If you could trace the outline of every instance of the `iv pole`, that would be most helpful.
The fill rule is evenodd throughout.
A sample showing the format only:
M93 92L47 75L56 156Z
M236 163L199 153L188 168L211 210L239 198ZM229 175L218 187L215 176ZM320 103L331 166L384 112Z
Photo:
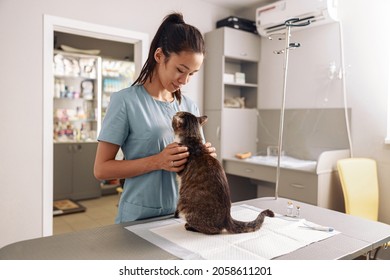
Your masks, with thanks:
M298 18L293 18L285 21L286 31L285 37L286 39L285 47L284 51L275 52L278 54L284 52L285 56L284 57L284 71L283 92L280 118L279 131L278 146L277 165L276 176L275 197L275 201L278 197L279 182L280 172L280 168L281 158L283 143L284 117L286 96L287 82L288 65L289 57L289 51L290 49L299 47L301 45L298 43L290 43L291 31L291 27L300 27L305 26L310 24L310 19L302 23L297 23L301 20Z

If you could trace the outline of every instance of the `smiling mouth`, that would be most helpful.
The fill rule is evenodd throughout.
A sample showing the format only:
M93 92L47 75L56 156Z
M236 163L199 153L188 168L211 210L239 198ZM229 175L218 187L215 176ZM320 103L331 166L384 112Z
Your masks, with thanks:
M175 90L179 90L181 87L182 86L175 85L173 82L172 84Z

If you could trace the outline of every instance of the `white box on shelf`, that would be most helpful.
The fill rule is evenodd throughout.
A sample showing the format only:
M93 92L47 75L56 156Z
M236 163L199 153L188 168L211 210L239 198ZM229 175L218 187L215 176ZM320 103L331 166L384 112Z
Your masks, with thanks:
M237 72L235 74L235 82L240 84L244 84L245 82L245 73Z
M224 72L223 79L224 83L234 83L235 78L233 74L225 73Z

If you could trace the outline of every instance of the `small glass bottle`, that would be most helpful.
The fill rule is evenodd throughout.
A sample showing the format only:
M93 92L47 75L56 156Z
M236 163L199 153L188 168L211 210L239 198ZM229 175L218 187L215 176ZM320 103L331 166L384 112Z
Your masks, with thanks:
M300 206L298 205L297 204L296 209L295 216L296 218L300 218Z
M288 201L287 206L287 215L288 217L292 217L293 215L293 209L294 207L292 202L290 201Z

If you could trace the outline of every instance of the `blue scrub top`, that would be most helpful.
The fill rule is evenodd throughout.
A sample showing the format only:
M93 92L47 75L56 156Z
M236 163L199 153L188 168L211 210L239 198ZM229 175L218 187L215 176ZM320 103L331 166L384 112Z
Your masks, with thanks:
M193 101L183 95L180 106L176 99L172 102L165 102L159 101L150 96L142 85L136 85L124 89L111 95L110 101L98 140L115 144L120 146L126 159L136 159L146 157L160 153L166 146L174 141L174 134L172 126L172 117L179 111L188 111L199 117L199 110ZM178 189L176 177L176 173L163 170L158 170L135 177L126 178L119 205L118 213L115 222L119 223L152 217L170 214L175 211L178 197Z

